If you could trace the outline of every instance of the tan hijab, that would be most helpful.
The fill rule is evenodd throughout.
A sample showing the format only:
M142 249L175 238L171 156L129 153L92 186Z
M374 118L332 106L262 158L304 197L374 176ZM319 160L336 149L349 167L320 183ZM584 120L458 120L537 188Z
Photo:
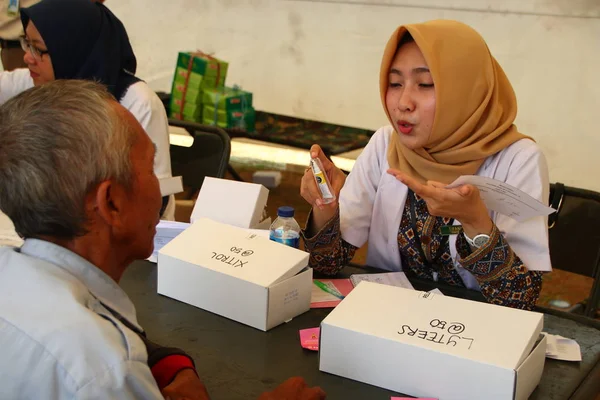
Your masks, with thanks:
M490 52L484 40L475 30L459 22L447 20L435 20L423 23L400 26L391 37L384 52L380 73L380 94L385 111L394 126L386 107L386 93L389 82L389 70L397 50L398 44L406 31L410 33L423 54L431 72L435 87L436 109L432 132L424 149L411 150L401 145L397 134L393 135L388 152L388 161L391 166L423 181L430 180L449 183L461 175L474 174L488 156L492 155L521 139L527 137L518 132L513 122L517 112L516 98L512 87L500 66Z

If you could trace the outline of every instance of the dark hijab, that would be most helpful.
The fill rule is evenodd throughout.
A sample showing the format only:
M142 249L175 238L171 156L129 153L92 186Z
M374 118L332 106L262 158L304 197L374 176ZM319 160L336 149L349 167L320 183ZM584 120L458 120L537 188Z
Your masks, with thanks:
M90 0L44 0L28 8L21 9L21 20L25 30L31 20L38 30L49 51L56 79L76 79L95 80L105 84L116 99L120 100L130 85L140 80L135 75L137 64L126 30L120 20L104 5Z

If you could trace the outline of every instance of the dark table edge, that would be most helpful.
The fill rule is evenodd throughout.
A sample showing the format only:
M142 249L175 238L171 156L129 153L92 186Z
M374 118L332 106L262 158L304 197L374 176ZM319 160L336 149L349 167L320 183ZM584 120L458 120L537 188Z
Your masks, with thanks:
M563 318L600 330L600 320L593 319L579 314L575 314L546 307L536 306L534 311Z
M598 362L581 382L572 395L571 394L570 400L589 400L598 399L600 394L600 362Z

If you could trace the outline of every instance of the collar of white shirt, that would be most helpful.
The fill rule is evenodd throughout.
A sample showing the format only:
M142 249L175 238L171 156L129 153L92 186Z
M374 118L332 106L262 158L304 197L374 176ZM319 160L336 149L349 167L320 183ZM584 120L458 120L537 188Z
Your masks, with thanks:
M26 239L20 250L23 254L46 261L66 271L75 277L87 287L90 293L116 316L124 319L140 332L144 332L137 322L135 307L127 295L117 283L105 273L94 265L82 257L67 249L53 243L37 239Z

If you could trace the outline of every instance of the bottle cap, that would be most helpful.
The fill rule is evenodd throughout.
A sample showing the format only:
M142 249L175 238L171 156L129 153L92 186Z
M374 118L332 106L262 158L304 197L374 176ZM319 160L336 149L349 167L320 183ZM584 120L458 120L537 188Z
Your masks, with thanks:
M278 210L277 215L281 217L293 217L295 211L293 207L287 206L282 206L278 208Z

